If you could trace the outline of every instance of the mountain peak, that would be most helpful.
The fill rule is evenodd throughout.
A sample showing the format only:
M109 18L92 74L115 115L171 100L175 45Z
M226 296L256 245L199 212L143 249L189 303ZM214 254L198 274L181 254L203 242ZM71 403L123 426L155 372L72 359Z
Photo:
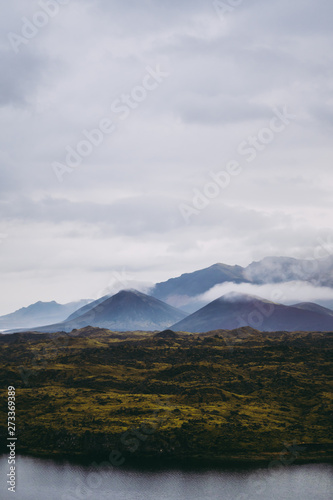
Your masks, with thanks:
M232 291L222 296L217 299L219 301L243 303L258 301L266 303L270 303L273 304L273 302L258 296L239 292Z
M122 296L135 296L139 297L148 296L141 292L135 289L123 289L116 293L113 297Z
M95 301L94 307L89 309L85 307L81 309L84 314L74 316L60 324L47 325L39 328L35 331L52 332L61 330L68 331L89 326L103 328L114 331L151 331L160 330L168 327L176 321L183 319L187 314L155 298L133 289L128 289L120 291L114 295L102 301Z

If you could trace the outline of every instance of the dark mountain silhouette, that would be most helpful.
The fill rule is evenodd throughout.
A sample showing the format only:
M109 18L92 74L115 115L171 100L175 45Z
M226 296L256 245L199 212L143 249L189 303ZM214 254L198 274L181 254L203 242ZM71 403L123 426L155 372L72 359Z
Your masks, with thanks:
M60 322L64 320L72 313L89 302L88 300L82 300L62 305L54 301L50 302L42 302L40 301L27 307L24 307L12 313L0 317L0 329L5 330L15 328L29 328L42 325L48 322Z
M184 331L194 333L199 333L221 329L235 329L244 326L249 326L256 329L264 331L333 331L333 317L328 315L299 308L278 304L250 295L232 293L227 295L220 297L183 320L171 326L172 330L177 331Z
M184 312L170 306L159 300L144 294L135 290L124 290L109 298L97 305L92 309L74 319L68 320L61 323L34 328L34 331L50 333L60 331L69 332L75 329L83 328L87 326L95 326L108 329L114 331L129 331L144 330L149 331L160 330L167 327L171 324L182 319L187 315Z

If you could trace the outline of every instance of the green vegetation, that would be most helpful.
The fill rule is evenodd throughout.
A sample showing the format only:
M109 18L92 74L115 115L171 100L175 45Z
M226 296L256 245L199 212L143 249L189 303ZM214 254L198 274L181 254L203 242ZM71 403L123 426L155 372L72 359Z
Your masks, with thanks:
M112 450L118 450L126 460L156 457L160 459L215 461L295 460L331 460L333 456L331 364L333 333L261 333L246 327L232 332L218 331L203 335L182 334L173 339L140 332L117 335L107 330L89 327L69 334L14 334L0 338L0 377L2 386L0 432L4 452L7 438L7 385L16 386L18 453L59 454L108 457ZM287 451L291 445L302 446L292 453Z

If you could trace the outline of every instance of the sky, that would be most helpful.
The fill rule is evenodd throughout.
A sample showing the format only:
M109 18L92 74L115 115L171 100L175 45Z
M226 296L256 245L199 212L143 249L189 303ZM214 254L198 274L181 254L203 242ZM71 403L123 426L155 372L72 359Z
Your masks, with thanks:
M332 241L332 110L332 20L333 4L327 0L225 0L127 0L13 0L2 4L0 50L1 63L0 90L0 274L1 288L0 315L40 300L64 303L84 298L98 298L108 289L132 283L157 282L218 263L246 265L267 256L286 256L310 259L316 257L321 240Z

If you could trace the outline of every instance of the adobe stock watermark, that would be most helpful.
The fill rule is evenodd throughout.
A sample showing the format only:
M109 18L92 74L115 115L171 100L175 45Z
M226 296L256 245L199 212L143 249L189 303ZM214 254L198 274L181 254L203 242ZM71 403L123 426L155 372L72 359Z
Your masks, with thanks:
M20 34L14 32L10 32L6 35L13 50L16 54L19 52L21 45L26 46L32 39L36 37L40 30L49 24L50 19L54 18L58 15L61 6L69 5L70 0L40 0L38 4L41 10L37 10L33 15L31 19L24 17L21 18L22 24Z
M227 0L223 1L219 0L214 0L213 3L213 7L217 15L221 21L224 21L227 15L234 12L235 10L243 4L244 0Z
M201 190L197 188L193 190L193 197L190 203L181 203L178 208L185 222L189 224L192 216L199 214L210 205L211 201L220 196L222 191L228 187L234 178L240 175L243 170L241 159L234 159L226 164L225 168L217 172L209 172L210 178ZM274 140L276 136L286 130L292 121L296 119L295 115L289 113L285 104L280 110L278 107L273 108L274 115L271 119L267 127L261 128L256 135L250 136L239 144L237 150L240 157L245 157L247 163L251 163L255 161L259 153L264 151Z
M57 179L61 183L65 174L70 174L88 157L92 154L94 150L102 145L106 137L111 136L116 130L116 124L108 117L103 117L98 123L96 128L90 129L83 129L82 134L83 138L75 146L67 145L65 149L65 157L62 162L56 161L52 163L52 168ZM138 108L148 97L150 93L154 91L169 77L169 73L162 70L159 64L154 68L146 66L146 73L142 79L141 84L133 87L129 94L124 93L112 102L111 107L111 111L122 121L128 119L132 112Z

